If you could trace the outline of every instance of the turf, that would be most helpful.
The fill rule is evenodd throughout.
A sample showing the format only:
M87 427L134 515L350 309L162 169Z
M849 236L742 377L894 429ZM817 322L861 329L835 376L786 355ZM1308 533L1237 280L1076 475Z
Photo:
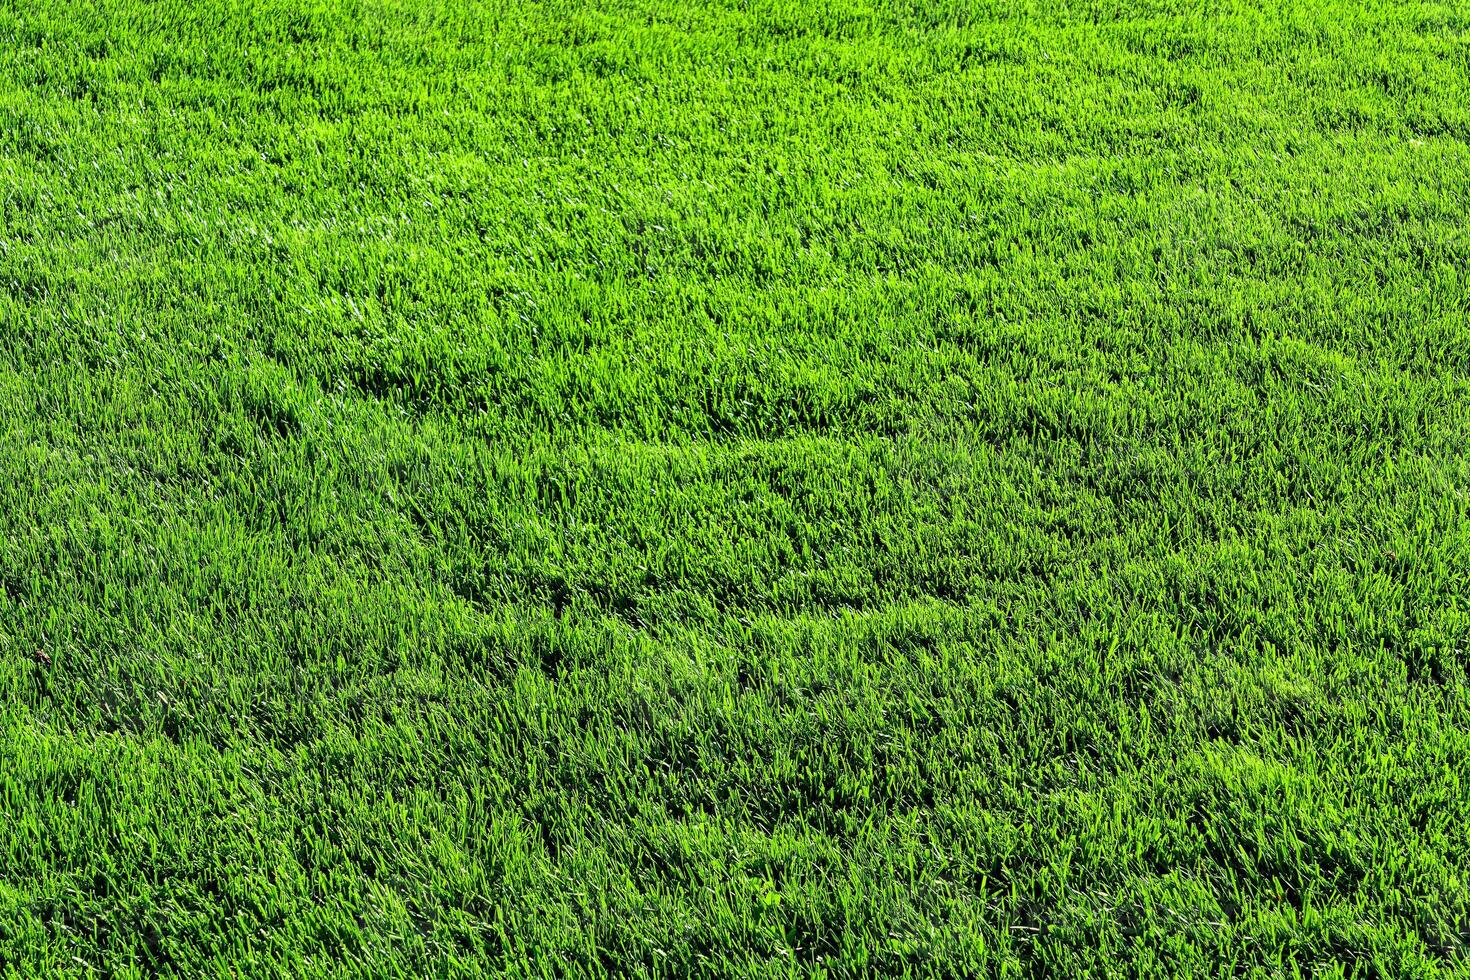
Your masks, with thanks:
M947 0L531 3L527 0L0 0L0 973L8 977L934 976L1467 977L1470 969L1470 12L1463 3L1099 0L1035 4Z

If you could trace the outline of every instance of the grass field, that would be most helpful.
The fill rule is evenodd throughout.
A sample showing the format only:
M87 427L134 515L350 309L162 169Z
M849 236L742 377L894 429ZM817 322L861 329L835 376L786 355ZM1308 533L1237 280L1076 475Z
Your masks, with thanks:
M1470 7L1460 2L653 0L0 0L0 973L7 978L637 976L820 977L1464 977L1470 966Z

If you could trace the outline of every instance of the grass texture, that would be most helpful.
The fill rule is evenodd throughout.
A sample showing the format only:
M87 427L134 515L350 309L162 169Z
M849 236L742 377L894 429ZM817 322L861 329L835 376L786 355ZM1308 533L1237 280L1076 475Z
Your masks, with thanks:
M1466 977L1470 970L1470 9L1460 2L788 0L0 0L0 974L8 978L781 977Z

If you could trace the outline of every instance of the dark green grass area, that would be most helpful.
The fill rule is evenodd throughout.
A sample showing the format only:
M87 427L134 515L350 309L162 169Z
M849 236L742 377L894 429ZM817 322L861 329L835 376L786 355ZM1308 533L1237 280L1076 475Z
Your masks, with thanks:
M956 2L323 0L0 0L0 975L10 978L640 976L815 977L1465 977L1470 971L1470 13L1463 3Z

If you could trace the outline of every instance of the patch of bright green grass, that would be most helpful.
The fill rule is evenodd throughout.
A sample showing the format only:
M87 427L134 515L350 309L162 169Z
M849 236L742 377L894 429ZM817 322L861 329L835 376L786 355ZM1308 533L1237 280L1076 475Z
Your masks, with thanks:
M0 0L0 971L10 977L934 976L1464 976L1470 932L1470 13L1459 3L929 2L482 2L478 0Z

